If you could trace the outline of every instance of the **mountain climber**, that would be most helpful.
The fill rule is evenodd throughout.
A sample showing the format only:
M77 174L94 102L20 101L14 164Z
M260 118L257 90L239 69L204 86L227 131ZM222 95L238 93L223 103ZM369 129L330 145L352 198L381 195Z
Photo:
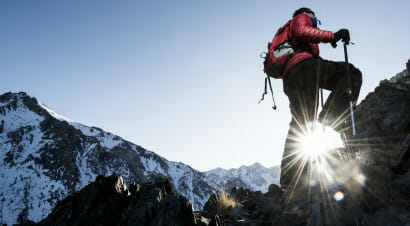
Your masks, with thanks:
M289 99L292 118L285 144L285 148L281 165L281 175L280 182L283 188L295 184L296 172L300 172L300 168L303 160L298 160L294 158L298 139L298 135L302 134L307 130L311 122L317 120L323 124L333 127L336 131L341 132L347 128L345 121L348 117L349 100L353 100L354 105L359 95L362 81L361 72L351 64L349 64L352 83L352 92L351 96L347 91L348 86L346 72L346 66L345 62L336 62L322 59L319 55L319 50L318 43L330 43L335 49L336 43L340 40L347 42L351 41L348 29L341 29L334 33L330 31L320 30L316 27L318 22L314 12L311 9L303 7L295 11L291 20L288 37L294 51L295 51L285 66L283 74L283 90ZM318 103L318 92L319 88L330 90L331 92L320 114L318 119L316 119L316 114Z

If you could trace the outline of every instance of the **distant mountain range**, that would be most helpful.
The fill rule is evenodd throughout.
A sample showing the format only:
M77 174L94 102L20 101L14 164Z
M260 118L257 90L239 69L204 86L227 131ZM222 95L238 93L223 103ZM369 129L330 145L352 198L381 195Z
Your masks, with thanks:
M233 187L239 187L248 188L255 191L259 190L263 192L267 192L268 190L269 183L272 184L272 183L279 184L280 176L280 166L276 166L267 168L258 163L254 163L253 165L249 166L241 166L240 168L227 170L226 169L218 168L208 171L204 172L205 176L206 174L205 180L208 184L215 188L220 189L223 187L226 191L230 191Z
M176 191L190 200L195 209L201 209L212 193L224 186L228 191L233 187L238 186L266 192L269 184L279 183L280 167L266 168L257 163L250 166L243 166L238 169L227 170L219 168L205 172L198 171L183 163L169 161L154 153L99 128L86 126L63 117L23 92L18 93L6 93L0 96L0 217L1 223L12 224L27 219L37 222L48 215L59 200L80 189L96 179L97 175L110 175L114 172L123 175L128 184L135 182L141 183L153 180L160 177L167 177Z

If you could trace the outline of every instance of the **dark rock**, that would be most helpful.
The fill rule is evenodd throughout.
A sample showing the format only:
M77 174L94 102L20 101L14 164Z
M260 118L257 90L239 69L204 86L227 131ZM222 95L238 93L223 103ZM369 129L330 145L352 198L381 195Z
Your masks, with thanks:
M409 225L402 222L393 215L392 215L390 210L388 208L385 208L381 209L375 213L369 214L367 217L367 221L368 225L377 226L383 226L387 225L392 226L400 226Z
M27 219L27 220L24 221L19 224L21 226L35 226L36 224L36 223L32 221ZM4 226L7 226L5 223Z
M118 175L113 175L109 177L98 176L94 182L58 203L51 214L45 219L38 224L41 225L196 225L191 203L186 198L179 196L172 190L171 186L167 180L160 180L154 183L148 183L140 185L133 185L128 189L122 177Z
M223 225L221 220L219 216L218 215L214 215L216 216L212 219L211 220L209 224L209 226L221 226Z
M250 189L242 188L238 188L236 187L231 190L231 195L237 199L239 203L243 204L245 209L246 208L248 211L252 211L256 209L258 203L256 202L262 197L262 193L259 191L251 191Z
M269 185L268 189L268 193L271 194L277 194L282 195L283 192L278 185L274 184L270 184L272 185Z
M212 215L216 215L217 213L217 201L218 197L217 194L212 194L209 198L207 202L205 204L203 210Z
M366 179L366 190L371 192L364 193L363 199L361 204L365 211L370 212L378 211L384 204L409 208L409 183L410 179L409 166L410 124L410 97L409 93L410 87L410 81L409 70L407 69L388 80L383 80L373 93L368 94L363 102L358 107L355 113L357 121L361 123L357 125L357 135L355 138L358 142L352 143L351 148L361 154L361 169Z
M359 203L355 201L351 200L349 201L345 201L345 206L341 209L343 209L340 219L342 220L343 225L367 225L366 221L365 220L365 214Z
M162 180L148 186L146 185L141 186L141 188L138 192L138 198L131 199L127 209L123 211L121 220L122 224L128 224L131 222L138 222L142 225L193 225L195 222L192 205L186 198L179 196L171 190L171 186L167 180Z

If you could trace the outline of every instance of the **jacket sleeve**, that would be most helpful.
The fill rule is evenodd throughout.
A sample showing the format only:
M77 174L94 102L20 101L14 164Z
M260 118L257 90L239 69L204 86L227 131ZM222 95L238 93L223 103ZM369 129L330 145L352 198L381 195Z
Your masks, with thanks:
M291 24L290 26L291 34L296 41L301 42L311 42L315 43L324 42L331 42L334 38L334 36L332 32L318 29L312 27L312 22L309 16L308 16L304 14L299 14L293 19Z

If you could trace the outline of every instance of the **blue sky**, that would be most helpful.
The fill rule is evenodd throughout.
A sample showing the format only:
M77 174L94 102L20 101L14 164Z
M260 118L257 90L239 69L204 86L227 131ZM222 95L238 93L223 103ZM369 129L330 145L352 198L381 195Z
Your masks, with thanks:
M390 77L403 70L409 57L410 2L404 0L390 1L344 1L336 3L332 1L190 1L0 1L0 78L0 93L24 91L33 96L60 114L81 123L98 127L116 134L174 161L181 161L201 171L217 167L230 168L258 161L266 166L279 165L290 118L287 98L282 91L282 83L279 79L272 82L279 110L272 111L270 98L261 104L257 104L263 89L262 61L259 57L277 29L289 19L295 9L304 6L311 7L322 22L321 29L335 31L341 28L349 28L354 45L348 48L349 60L362 71L364 78L360 99L375 88L380 80ZM343 49L340 45L336 50L325 44L321 44L321 56L326 59L344 61Z

